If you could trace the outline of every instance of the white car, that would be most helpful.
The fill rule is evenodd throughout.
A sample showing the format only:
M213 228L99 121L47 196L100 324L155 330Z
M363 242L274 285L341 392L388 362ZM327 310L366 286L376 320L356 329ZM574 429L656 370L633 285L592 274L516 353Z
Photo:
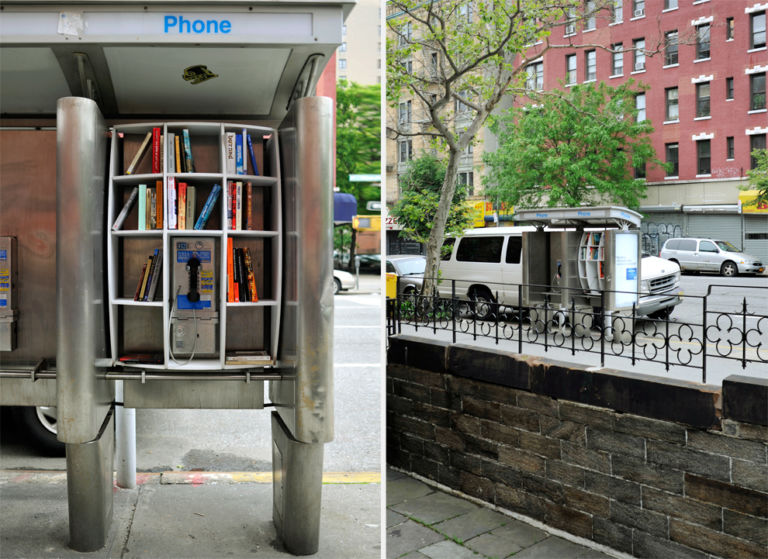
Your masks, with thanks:
M355 283L355 280L353 275L347 272L339 270L334 269L333 274L333 291L334 295L339 293L340 291L344 291L353 288Z

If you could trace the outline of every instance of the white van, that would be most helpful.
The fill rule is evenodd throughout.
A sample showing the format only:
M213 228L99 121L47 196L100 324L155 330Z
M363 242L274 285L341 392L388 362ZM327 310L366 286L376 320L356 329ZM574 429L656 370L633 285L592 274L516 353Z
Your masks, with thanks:
M477 309L488 309L486 303L496 303L509 306L517 306L519 301L519 285L523 283L522 233L537 230L531 226L484 228L467 230L462 237L446 239L443 245L444 255L441 259L439 270L440 277L438 292L441 297L451 297L455 283L456 298L474 301ZM654 318L667 318L681 301L679 293L680 268L676 263L657 257L647 256L642 258L640 274L641 280L641 293L637 311L638 315ZM479 317L484 318L490 313L478 311Z

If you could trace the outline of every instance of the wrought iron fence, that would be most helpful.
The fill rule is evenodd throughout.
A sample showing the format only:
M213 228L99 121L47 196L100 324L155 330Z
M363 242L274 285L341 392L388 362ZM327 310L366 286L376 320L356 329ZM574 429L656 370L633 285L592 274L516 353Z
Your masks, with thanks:
M445 331L450 333L455 344L459 335L470 335L472 339L489 338L519 353L524 353L527 345L542 346L545 351L556 348L568 350L572 356L579 352L599 354L601 366L605 366L606 357L628 358L633 366L642 361L662 364L667 372L673 365L701 370L702 383L706 383L708 366L712 366L713 359L724 359L740 362L743 369L750 363L768 364L768 287L710 285L705 295L679 295L690 311L692 304L698 318L694 321L673 320L667 312L654 312L652 318L642 312L643 304L611 313L605 309L611 292L605 290L591 294L592 306L583 304L583 290L573 289L568 304L555 304L547 297L539 304L527 306L500 302L499 294L471 299L457 296L456 280L440 280L442 296L436 292L429 296L420 294L415 290L403 293L398 289L397 299L387 299L387 326L389 335L400 334L405 324L416 330ZM754 295L742 297L738 304L729 298L730 310L713 304L713 290L733 288L746 289ZM506 294L517 291L516 301L523 301L525 288L535 288L538 293L562 292L566 287L518 284L503 286Z

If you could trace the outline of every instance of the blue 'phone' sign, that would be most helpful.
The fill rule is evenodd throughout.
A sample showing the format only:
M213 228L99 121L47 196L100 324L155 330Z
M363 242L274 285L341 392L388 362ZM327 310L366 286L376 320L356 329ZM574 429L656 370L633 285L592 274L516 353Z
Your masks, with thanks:
M230 20L226 19L219 20L215 19L198 19L190 20L181 15L166 15L164 18L164 34L170 34L174 33L181 34L229 34L232 30L232 24Z

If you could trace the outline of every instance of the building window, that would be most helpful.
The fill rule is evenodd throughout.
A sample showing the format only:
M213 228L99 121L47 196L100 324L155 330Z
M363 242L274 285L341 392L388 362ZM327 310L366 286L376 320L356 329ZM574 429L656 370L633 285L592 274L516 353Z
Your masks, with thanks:
M752 74L750 77L750 110L755 110L766 109L766 73L761 73L759 74Z
M411 122L411 116L412 100L407 101L399 103L399 118L398 120L400 124L407 124Z
M467 195L474 195L473 172L469 171L470 172L459 172L457 175L457 184L466 186L467 191Z
M734 39L734 33L735 29L734 18L732 17L726 17L726 40L728 41Z
M409 139L399 141L399 163L406 163L411 160L412 156L412 141L413 140Z
M750 48L753 49L766 47L766 12L755 13L750 16Z
M536 62L538 63L529 64L526 69L527 75L526 84L526 88L530 90L542 90L544 86L543 85L544 74L543 73L543 62Z
M698 118L710 116L710 82L705 82L696 84L696 117Z
M612 23L619 23L623 21L623 0L614 0L611 9L611 19Z
M667 171L667 177L675 177L679 176L679 166L678 147L678 143L665 143L666 162L669 167Z
M756 134L750 136L750 168L754 170L757 166L757 159L751 154L756 150L766 150L766 134Z
M347 48L347 46L346 42L342 42L340 46L339 47L339 52L346 52Z
M701 140L697 141L697 175L707 175L711 174L711 153L710 149L711 140Z
M726 160L732 160L735 158L734 137L730 136L726 138Z
M678 0L664 0L664 9L667 10L674 9L678 8Z
M727 77L725 82L726 86L726 100L731 100L734 98L734 94L733 77Z
M666 104L665 121L675 121L679 120L678 91L677 87L665 89L666 97Z
M635 96L635 102L637 113L637 122L641 122L647 120L646 109L646 96L643 92Z
M339 59L339 69L341 70L345 70L347 67L347 60L345 59Z
M567 18L564 30L564 36L567 36L575 34L575 24L576 16L574 8L568 8L566 18Z
M634 171L634 177L637 179L641 179L646 178L646 167L644 163L641 163L633 167Z
M645 43L644 39L636 39L633 41L634 55L634 71L645 71Z
M575 84L577 80L577 54L566 55L566 84Z
M403 65L404 69L407 74L411 74L412 72L412 60L409 58L404 61L403 60Z
M696 26L696 59L705 59L710 58L710 24L707 24Z
M596 28L596 24L595 0L586 0L585 5L585 21L584 30L592 30Z
M438 53L434 52L432 53L431 54L431 68L434 73L438 70Z
M468 22L472 22L472 2L466 2L465 4L461 4L458 8L458 15L464 19Z
M589 50L585 52L586 69L585 76L585 81L592 81L596 80L596 50Z
M665 33L665 66L674 65L678 64L678 33L676 29Z
M645 0L633 0L633 17L636 18L645 16Z
M621 43L612 45L612 75L623 75L623 45Z
M456 101L456 110L455 108L457 114L465 114L471 112L471 107L467 104L458 99ZM470 95L467 91L463 91L459 93L459 97L463 99L470 100Z
M412 30L412 22L408 22L399 29L400 33L398 37L398 47L404 47L410 42Z

